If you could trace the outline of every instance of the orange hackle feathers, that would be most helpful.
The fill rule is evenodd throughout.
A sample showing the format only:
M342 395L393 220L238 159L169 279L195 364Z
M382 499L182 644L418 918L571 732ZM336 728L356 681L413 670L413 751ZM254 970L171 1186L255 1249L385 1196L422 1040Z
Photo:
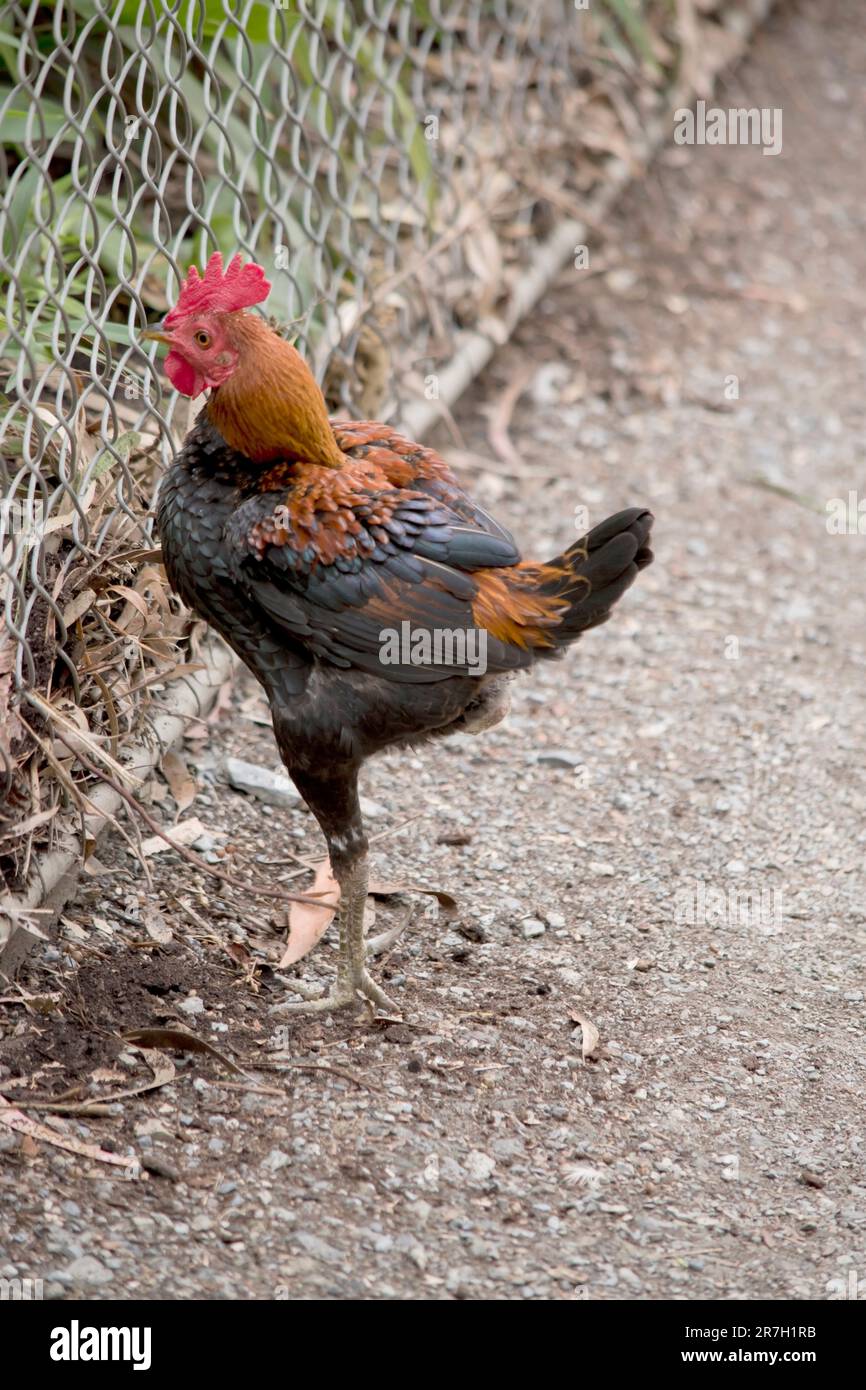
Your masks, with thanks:
M236 313L228 322L228 334L238 353L238 367L208 402L208 416L231 447L255 462L303 461L328 467L341 467L345 460L335 438L321 390L301 354L256 316Z

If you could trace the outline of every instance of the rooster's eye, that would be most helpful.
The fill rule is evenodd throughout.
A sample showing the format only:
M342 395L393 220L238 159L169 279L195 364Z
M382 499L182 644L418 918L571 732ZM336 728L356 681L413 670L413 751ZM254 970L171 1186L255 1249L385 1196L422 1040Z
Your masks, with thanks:
M208 348L212 342L210 336L205 330L199 330L194 336L196 343L203 348Z

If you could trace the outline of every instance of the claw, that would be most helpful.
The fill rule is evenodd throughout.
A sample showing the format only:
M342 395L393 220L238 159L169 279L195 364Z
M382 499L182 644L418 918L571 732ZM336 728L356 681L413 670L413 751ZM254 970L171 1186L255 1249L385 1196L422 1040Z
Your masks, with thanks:
M357 987L357 992L380 1009L392 1014L400 1015L401 1010L371 977L368 973L364 970L361 982Z
M287 986L303 996L300 1000L286 1002L275 1007L273 1012L279 1014L314 1014L340 1010L357 1004L359 1000L364 1000L389 1014L400 1015L400 1009L376 983L367 972L363 970L360 980L354 985L342 985L338 983L332 990L323 995L315 996L316 987L307 985L299 981L293 981Z
M284 982L287 988L300 996L302 1000L311 1002L324 997L326 992L324 985L312 985L300 980L294 979L285 979Z
M305 998L300 1000L282 1003L274 1008L273 1013L281 1015L315 1014L343 1009L357 1001L354 993L345 993L335 989L318 998Z

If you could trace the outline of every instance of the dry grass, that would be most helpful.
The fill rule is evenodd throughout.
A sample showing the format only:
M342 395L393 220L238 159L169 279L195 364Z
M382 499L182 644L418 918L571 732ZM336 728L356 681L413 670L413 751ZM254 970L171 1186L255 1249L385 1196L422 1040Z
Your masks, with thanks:
M190 623L169 591L157 550L149 542L147 510L155 487L157 442L127 431L113 442L116 458L102 451L82 409L74 453L81 484L74 490L78 505L60 506L44 522L40 539L11 535L1 556L13 624L25 633L31 663L18 698L13 700L17 643L5 619L0 630L0 769L4 794L0 817L0 872L9 890L26 881L35 851L52 848L67 811L79 818L87 812L87 783L73 750L77 748L123 785L129 782L122 766L123 749L146 731L150 694L188 667L180 643ZM59 487L64 466L63 451L45 448L39 475L50 495ZM15 445L23 445L23 431L7 436L3 463L22 462ZM51 432L46 409L39 412ZM118 506L118 487L127 504Z

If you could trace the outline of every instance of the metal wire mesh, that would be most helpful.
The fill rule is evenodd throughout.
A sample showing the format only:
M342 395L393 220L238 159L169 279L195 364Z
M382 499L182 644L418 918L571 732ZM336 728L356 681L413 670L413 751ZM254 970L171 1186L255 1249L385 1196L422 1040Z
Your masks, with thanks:
M142 715L142 693L173 655L179 624L152 559L148 512L158 474L186 432L188 405L169 390L136 332L168 309L187 265L239 250L263 265L274 287L265 311L289 329L316 369L334 411L387 418L412 394L435 393L436 374L461 327L479 323L496 333L497 307L553 217L593 183L595 163L576 164L577 149L622 154L624 127L641 121L640 101L609 102L611 70L619 93L638 87L638 64L614 33L603 60L609 69L602 102L595 30L585 31L584 5L573 0L225 0L35 0L0 5L0 272L2 404L0 459L0 794L23 815L49 816L58 799L35 800L29 750L41 746L48 766L73 776L68 749L48 746L52 717L115 754Z

